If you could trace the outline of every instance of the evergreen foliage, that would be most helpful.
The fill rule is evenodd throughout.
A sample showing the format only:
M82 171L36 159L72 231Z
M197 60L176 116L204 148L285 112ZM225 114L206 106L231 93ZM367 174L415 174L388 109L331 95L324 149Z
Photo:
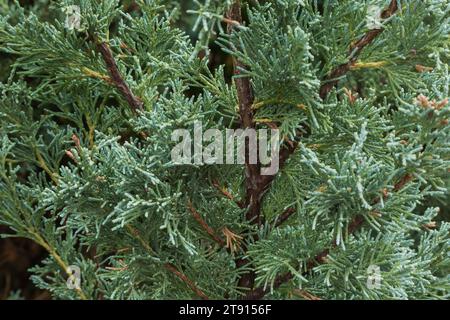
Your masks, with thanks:
M13 236L31 239L47 250L50 256L31 269L33 283L60 299L450 299L450 224L440 217L440 208L448 206L450 180L449 81L449 0L326 0L226 1L213 0L175 1L64 0L35 2L33 7L21 7L18 2L0 1L0 60L0 223L14 231ZM202 121L204 128L279 128L284 141L280 154L281 171L275 176L260 176L259 165L176 165L171 158L173 129L192 129L195 121ZM211 68L211 43L217 44L232 64ZM65 9L72 5L80 6L80 27L67 28ZM72 265L81 268L81 285L72 290L67 284ZM378 266L382 284L375 288L368 286L368 269Z

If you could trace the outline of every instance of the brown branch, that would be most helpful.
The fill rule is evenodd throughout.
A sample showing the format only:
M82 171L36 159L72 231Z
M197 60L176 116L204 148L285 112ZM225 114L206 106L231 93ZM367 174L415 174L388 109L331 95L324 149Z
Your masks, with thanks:
M259 160L257 164L251 164L248 157L249 149L248 143L246 140L245 153L246 189L245 205L248 209L246 216L247 220L260 225L260 217L262 194L260 183L261 177ZM254 129L255 125L253 117L253 110L252 108L254 101L253 91L249 77L236 77L234 81L237 91L239 103L239 111L241 123L241 127L244 129ZM242 18L241 5L239 0L236 0L229 10L227 18L242 24ZM245 67L239 60L233 57L234 76L238 76ZM229 23L227 32L232 33L234 29L234 25Z
M241 26L241 23L237 21L224 17L223 16L222 21L225 23L229 25L236 26L238 27Z
M261 208L264 195L276 176L274 175L261 176L261 165L258 158L257 164L250 164L248 155L249 149L248 143L246 142L245 168L246 186L246 193L245 200L242 207L248 208L246 215L246 220L254 224L260 225L263 221L261 217ZM246 77L235 77L234 81L237 90L239 103L239 111L241 122L242 129L254 129L255 125L253 111L254 98L250 78ZM238 22L240 26L243 22L240 1L236 0L227 13L227 19ZM253 288L256 276L254 272L249 272L241 275L237 285L242 288ZM279 166L283 166L291 153L298 147L296 143L291 142L280 151ZM234 75L240 75L241 69L245 69L245 66L237 59L233 57ZM235 261L238 268L249 264L248 258L240 258ZM228 24L228 33L232 33L236 24ZM242 246L245 253L246 247L245 242ZM257 237L253 236L253 240L257 240Z
M326 77L325 82L320 89L320 97L324 100L329 93L337 84L342 76L344 76L351 68L356 61L363 50L366 46L373 42L376 37L385 30L382 28L370 30L361 38L355 43L351 45L349 54L350 58L348 62L343 64L339 66L335 69ZM390 4L381 14L381 19L386 19L392 16L398 9L397 0L392 0Z
M110 49L107 43L101 42L97 44L98 50L101 54L106 65L108 71L110 75L109 81L117 88L123 97L127 102L134 113L138 110L143 110L143 102L137 97L133 94L131 90L122 77L117 66L116 62Z
M178 270L172 263L166 263L162 265L165 269L171 272L184 282L196 295L203 299L208 300L208 298L190 279L184 274ZM151 247L141 236L138 230L131 226L132 225L127 225L126 227L128 231L134 238L138 240L145 249L151 254L155 254L154 250Z
M316 296L315 296L309 292L305 290L294 289L293 291L292 289L292 294L293 294L302 298L306 300L318 301L323 299Z
M244 77L242 78L235 78L234 81L238 94L239 104L239 110L241 122L243 128L254 128L253 113L252 106L254 101L253 92L250 81L250 77ZM227 19L235 21L242 25L242 18L241 5L239 0L236 0L229 10ZM239 60L232 56L233 61L234 71L234 75L240 75L240 69L245 69L245 67ZM228 25L228 33L232 33L234 29L234 25Z
M234 198L228 191L221 187L217 181L213 181L212 183L215 188L223 195L230 200L234 201L235 203L235 199Z
M257 224L261 224L261 209L262 199L264 194L274 180L275 176L260 176L260 164L253 165L248 162L248 155L246 154L246 198L245 203L248 208L246 216L247 220ZM358 41L350 47L350 60L333 71L326 79L320 90L320 96L324 99L332 89L338 82L338 78L346 74L351 68L364 48L374 40L384 29L371 30ZM241 122L241 126L245 129L255 127L252 107L254 100L250 79L247 77L234 79L238 95L239 103L239 111ZM294 141L289 141L279 153L280 166L283 166L289 157L294 153L298 146L298 143ZM230 9L227 18L242 24L242 17L240 1L236 0ZM249 272L242 275L239 281L239 286L245 288L253 288L256 275L254 272ZM261 298L267 293L266 289L260 287L249 291L245 297L247 299L256 299ZM382 19L387 19L397 11L398 7L396 0L392 0L388 8L383 11L381 15ZM274 287L276 288L283 283L289 281L293 276L290 272L280 276L275 280ZM234 75L240 75L240 69L245 69L245 67L241 62L234 58L233 60L234 68ZM249 263L248 259L242 258L236 261L237 267L243 266ZM314 260L320 261L328 254L328 250L319 254ZM233 30L233 24L228 24L228 31L230 34ZM354 227L358 228L363 222L356 221ZM246 145L246 153L248 152L248 145ZM244 244L243 248L246 249Z
M208 296L201 290L184 274L177 269L173 264L167 263L163 265L167 270L171 272L175 275L181 280L199 297L204 300L209 300Z
M275 227L279 227L280 226L286 221L296 212L295 208L288 208L280 215L277 218L274 225Z
M210 237L222 247L226 244L225 243L206 222L201 216L195 209L192 204L191 201L188 201L188 207L191 214L194 218Z
M412 174L408 173L395 185L393 191L395 192L399 191L405 187L408 183L412 181L414 177L413 176Z

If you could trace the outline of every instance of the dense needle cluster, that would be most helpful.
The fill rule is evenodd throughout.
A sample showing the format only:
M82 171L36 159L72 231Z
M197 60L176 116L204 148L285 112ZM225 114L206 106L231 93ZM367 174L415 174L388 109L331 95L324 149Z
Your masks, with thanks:
M37 1L33 7L22 7L13 1L0 1L0 182L0 224L8 226L14 236L31 239L46 250L49 257L31 269L33 283L60 299L450 299L450 226L444 213L448 207L450 159L449 100L449 0L367 0L363 1L301 0L246 1L200 0L175 2L166 0L121 1L117 0ZM281 134L280 171L275 175L261 175L261 162L242 165L180 165L171 160L172 132L179 129L193 130L194 122L201 122L205 128L279 129ZM79 24L68 26L67 8L79 8Z

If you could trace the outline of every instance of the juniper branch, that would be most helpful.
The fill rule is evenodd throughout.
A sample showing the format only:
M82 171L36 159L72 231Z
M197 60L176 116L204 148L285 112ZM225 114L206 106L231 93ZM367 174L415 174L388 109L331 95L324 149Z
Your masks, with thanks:
M226 244L206 222L197 211L193 206L191 201L189 201L188 204L188 208L194 218L210 237L222 247Z
M234 202L239 206L237 207L243 208L244 206L244 205L241 200L236 200L234 196L227 191L224 187L221 187L217 181L213 181L212 184L220 193L228 199Z
M349 61L339 66L328 75L324 80L320 90L320 96L323 100L338 83L340 78L341 77L351 70L352 67L356 62L360 54L365 47L374 41L375 38L385 30L382 27L377 29L373 29L367 32L364 36L351 46L349 56ZM298 146L298 142L292 141L289 147L283 148L280 152L280 164L283 163L294 153ZM386 19L394 15L398 8L397 0L392 0L388 7L381 13L381 18Z
M39 231L34 229L30 229L29 232L34 238L34 240L50 254L59 266L68 277L71 277L72 275L69 271L67 263L62 259L60 255L54 247L43 237ZM36 147L35 153L39 163L40 167L51 177L52 181L55 185L58 185L58 180L59 176L51 171L46 164L44 159L39 151ZM76 287L75 290L78 296L83 300L87 300L87 297L84 291L80 287Z
M56 249L51 246L48 241L47 241L43 238L39 232L35 231L30 231L30 235L31 233L35 237L36 243L43 247L47 252L51 255L58 265L68 277L72 277L73 276L69 271L68 265L67 264L61 257L57 252ZM82 300L87 300L87 297L83 290L79 287L76 287L75 290L77 294L80 298Z
M191 280L183 273L176 268L173 264L169 263L164 263L163 265L164 269L168 270L176 276L182 281L199 297L205 300L209 299L204 292L197 287L192 280ZM145 250L152 254L155 253L148 243L142 238L137 230L131 226L127 225L127 229L130 234L141 243Z
M275 227L279 227L280 226L284 223L296 212L295 208L288 208L281 214L276 218L274 225Z
M245 204L248 209L246 217L249 222L260 224L260 218L262 191L260 184L261 177L259 160L257 164L250 164L248 154L248 143L246 143L246 157L245 161L246 171L246 196ZM234 79L235 85L237 90L239 102L239 111L242 129L251 129L255 128L252 108L254 101L253 91L250 79L249 77L239 77ZM237 0L231 7L228 13L228 19L235 21L242 25L242 18L241 5L239 0ZM233 58L234 71L234 75L238 76L245 67L238 59ZM229 33L233 32L233 24L229 24L228 29Z
M110 75L110 80L113 84L119 91L123 97L128 103L132 111L135 113L139 110L143 110L143 102L136 96L133 93L121 75L113 55L110 48L108 44L104 42L97 43L98 50L102 56L108 71Z
M325 79L323 84L320 89L320 97L324 100L329 93L338 83L340 78L346 74L352 67L356 62L359 56L365 47L373 42L375 38L381 34L385 30L382 28L379 28L370 30L361 38L355 43L351 45L349 52L349 61L339 66L330 73ZM390 17L395 14L398 9L398 0L392 0L388 7L381 13L381 18L386 19Z
M244 207L248 208L246 216L247 221L259 225L262 223L261 214L261 208L264 195L274 179L274 175L263 176L260 171L261 166L258 158L257 164L250 164L248 154L248 144L246 144L246 169L245 173L246 183L246 194ZM251 129L255 128L253 109L254 109L254 99L252 85L249 77L238 77L234 79L238 95L239 103L239 111L241 122L241 126L245 129ZM236 0L227 13L229 19L237 22L242 25L242 18L241 5L239 0ZM238 286L242 288L252 288L256 277L254 272L243 273L239 280ZM296 145L294 142L281 150L279 164L283 166L288 157L288 155ZM234 75L238 76L245 67L239 60L233 57ZM237 267L241 267L246 265L250 262L245 258L241 258L236 261ZM234 24L228 24L228 32L232 33ZM243 247L244 253L246 249L245 243ZM253 240L258 240L254 235Z
M208 296L201 290L197 287L193 281L189 279L186 275L178 270L173 264L168 263L164 265L164 267L175 275L181 280L199 297L204 300L209 300Z
M306 262L306 268L305 272L309 272L312 268L319 264L322 264L326 262L326 255L327 257L331 249L326 248L315 256L315 257ZM251 300L255 300L262 299L266 294L270 292L270 288L261 286L249 292L245 295L244 299ZM349 224L347 231L348 235L355 233L363 225L365 220L362 215L357 215ZM283 274L276 277L272 287L272 289L277 289L282 285L288 282L294 278L294 274L291 272L287 272ZM399 182L397 182L393 189L394 192L398 192L414 179L411 174L407 174L401 178ZM338 247L335 239L330 247L332 248ZM375 204L381 201L381 197L375 199L373 203Z

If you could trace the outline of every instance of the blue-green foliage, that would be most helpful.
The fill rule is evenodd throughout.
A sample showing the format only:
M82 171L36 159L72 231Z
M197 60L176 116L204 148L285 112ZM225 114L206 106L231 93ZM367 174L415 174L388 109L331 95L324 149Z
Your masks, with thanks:
M439 208L422 209L425 200L436 199L448 206L450 160L448 47L450 2L446 1L399 1L399 12L384 22L385 30L364 50L355 65L324 100L318 96L326 74L351 58L350 46L368 31L367 18L370 6L386 7L390 1L314 1L284 0L243 3L248 21L229 35L222 21L230 1L196 1L192 4L193 28L199 39L194 43L176 24L181 8L170 1L154 0L136 1L138 9L129 13L120 1L64 0L51 8L51 18L42 18L38 10L23 10L16 4L0 5L0 50L14 61L0 86L0 223L9 226L17 236L29 238L44 247L51 255L32 270L34 284L50 291L55 298L126 299L189 299L198 297L167 265L179 270L210 298L238 298L242 293L236 282L245 267L256 272L256 284L269 288L266 298L289 299L297 287L323 299L450 299L449 224L439 219ZM215 37L223 51L246 65L238 77L250 77L255 96L255 117L258 129L275 122L284 137L291 139L302 133L297 150L285 164L266 193L262 208L266 223L259 228L245 220L245 209L238 204L244 197L244 171L241 165L174 165L169 154L176 143L170 137L174 129L192 129L195 121L202 121L204 128L234 128L239 125L237 90L226 79L225 66L209 71L207 58L200 59L197 54ZM144 103L144 109L134 114L121 93L111 82L108 68L97 48L99 42L108 43L124 81ZM249 232L258 236L258 241L247 241L246 250L218 245L192 215L193 207L222 240L231 232L239 237ZM81 29L66 30L62 9L74 3L81 7ZM76 264L81 270L81 289L68 289L66 267ZM369 289L367 269L374 265L381 269L382 286ZM276 229L271 222L288 208L295 208L295 215ZM272 287L278 274L293 273L292 280L279 287ZM324 263L309 267L312 258L328 249ZM237 269L235 259L245 255L252 264ZM362 227L354 232L347 232L356 218L362 218ZM407 183L398 187L407 176Z

